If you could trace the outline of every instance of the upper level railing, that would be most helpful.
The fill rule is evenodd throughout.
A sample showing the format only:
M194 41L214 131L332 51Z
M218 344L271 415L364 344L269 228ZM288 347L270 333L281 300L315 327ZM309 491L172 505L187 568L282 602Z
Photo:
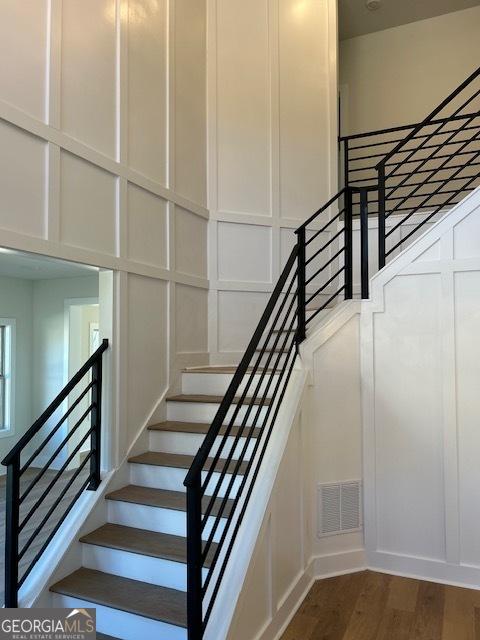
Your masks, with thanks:
M353 298L354 263L358 262L362 299L369 296L369 223L372 215L378 216L379 246L379 268L383 267L387 256L391 254L438 213L443 212L479 184L480 131L478 102L480 88L476 88L480 69L473 74L421 124L374 132L344 139L346 186L296 230L297 242L273 291L263 314L204 441L185 479L187 494L187 580L188 640L201 640L207 625L269 442L301 342L305 339L308 326L335 300ZM355 251L352 225L357 215L360 223L359 251ZM396 240L394 234L409 222L408 234ZM393 237L393 247L385 248L388 237ZM387 230L387 218L391 216L394 221Z
M103 340L100 346L1 462L7 467L6 502L5 563L5 607L18 607L18 592L76 502L84 490L97 490L101 480L102 359L108 345L108 340ZM58 413L66 400L69 406L59 418Z
M414 127L404 139L395 145L377 165L379 198L378 208L379 230L379 265L383 268L388 257L394 255L424 226L446 212L480 184L480 68L478 68L421 123ZM418 220L406 230L406 224L415 216ZM392 223L387 227L389 219Z

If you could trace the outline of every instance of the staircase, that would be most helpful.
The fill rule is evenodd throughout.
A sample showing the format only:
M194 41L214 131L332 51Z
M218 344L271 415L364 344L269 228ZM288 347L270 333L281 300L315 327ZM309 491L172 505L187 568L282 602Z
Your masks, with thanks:
M96 606L99 631L127 640L151 637L174 639L202 640L228 569L260 468L265 458L295 362L307 333L339 300L354 298L354 261L361 276L361 298L369 298L369 221L374 214L378 220L378 268L382 268L431 221L444 214L480 184L480 67L421 123L409 126L406 138L368 143L346 144L345 187L296 230L297 239L238 367L206 367L182 372L182 394L167 399L167 422L149 427L149 450L128 459L130 484L106 495L108 522L81 538L83 566L50 587L54 606L81 608ZM20 455L29 438L40 430L40 423L7 455L7 538L6 595L8 606L17 606L18 590L25 579L18 580L18 542L19 477L27 465L20 465ZM93 366L92 415L89 488L96 491L100 483L101 402L101 352L76 375L77 380ZM360 229L360 252L354 250L353 220L358 215ZM71 382L47 411L57 409L75 385ZM357 167L366 158L379 164ZM394 129L376 133L389 136ZM46 413L39 422L46 424Z
M84 566L52 586L54 607L97 607L97 629L130 640L143 637L156 637L171 640L187 638L186 592L187 588L186 495L183 483L188 469L201 445L235 371L235 367L208 367L185 371L182 375L182 394L167 399L167 421L149 427L149 450L129 459L130 484L104 496L108 503L108 523L80 538ZM239 483L253 447L252 440L235 482ZM221 489L211 516L218 514L224 493ZM235 487L223 513L223 519L227 518L235 492ZM212 543L205 567L216 550L216 543ZM228 436L232 442L239 432L235 426ZM246 438L239 438L237 454L241 451ZM214 487L217 479L214 473L210 485ZM219 527L215 535L217 540L223 530ZM229 464L233 471L235 456ZM254 430L253 439L260 434ZM268 402L262 410L267 411Z

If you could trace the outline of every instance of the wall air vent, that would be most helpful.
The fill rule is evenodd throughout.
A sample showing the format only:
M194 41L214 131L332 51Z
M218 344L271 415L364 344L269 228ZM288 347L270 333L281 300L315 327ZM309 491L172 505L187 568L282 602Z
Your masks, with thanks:
M337 483L319 484L317 489L318 493L318 528L317 532L319 537L341 534L360 530L362 526L361 515L361 485L360 481L346 481L348 482Z

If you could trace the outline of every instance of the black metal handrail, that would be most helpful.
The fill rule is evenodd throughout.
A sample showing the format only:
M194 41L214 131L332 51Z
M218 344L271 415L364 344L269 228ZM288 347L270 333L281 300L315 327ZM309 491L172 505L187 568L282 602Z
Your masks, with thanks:
M6 498L5 564L5 607L18 607L18 592L76 502L84 490L96 490L101 482L102 376L103 354L108 349L108 340L104 339L101 345L80 369L5 457L1 463L7 467ZM48 454L48 461L37 468L34 464L45 451L47 444L52 443L66 421L77 409L82 413L73 426L69 426L67 435ZM35 495L34 505L22 510L26 504L26 499L38 486L39 481L53 468L56 472L39 495ZM49 423L57 411L75 390L78 394L53 428ZM45 500L60 480L66 483L44 515L40 511L45 508ZM69 499L68 504L52 523L52 517L66 495ZM71 500L67 494L79 477L82 484ZM83 452L84 458L73 472L69 470L75 458ZM45 539L41 539L39 550L32 546L48 526L48 532ZM90 427L83 433L79 433L79 428L90 415ZM88 439L91 443L88 452L80 451ZM28 470L34 474L34 479L28 482L25 475ZM85 478L80 475L89 463L89 471ZM83 409L82 402L86 402L90 393L90 401L87 408ZM30 523L34 515L40 516L38 522ZM74 434L79 438L77 443L70 442ZM20 564L23 560L24 568L20 577ZM27 560L26 554L29 550L33 557ZM79 389L87 376L85 388ZM28 460L22 462L24 453ZM48 432L43 434L44 427Z

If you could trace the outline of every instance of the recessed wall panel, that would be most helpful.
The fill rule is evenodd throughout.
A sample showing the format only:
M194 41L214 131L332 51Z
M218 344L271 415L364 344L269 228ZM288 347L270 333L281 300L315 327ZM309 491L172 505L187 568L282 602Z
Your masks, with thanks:
M65 152L61 154L60 225L61 240L67 244L108 254L115 255L115 218L116 196L116 177L109 173L71 154Z
M128 68L128 157L130 166L141 173L163 184L167 182L167 103L168 99L167 66L167 37L166 0L138 0L129 3L128 30L129 41Z
M271 227L218 222L218 279L228 281L259 282L270 282L272 275L271 263L272 259L272 232Z
M165 268L168 267L168 227L167 223L168 207L168 201L132 184L128 184L128 258L143 263Z
M175 188L176 192L199 204L206 205L206 26L206 0L175 0Z
M464 563L480 566L480 543L478 532L480 525L480 504L478 498L478 489L480 481L480 468L478 462L480 454L480 436L479 427L480 405L479 383L480 377L480 342L478 328L480 324L480 271L456 273L454 294L455 306L456 378L459 462L460 528L460 538L461 559Z
M207 220L195 214L180 207L175 206L175 267L177 271L189 275L194 275L207 278Z
M439 274L401 276L390 282L385 289L385 312L374 315L375 353L374 357L375 377L375 448L378 551L445 560L445 522L443 433L439 426L443 421L441 320L442 298L441 278Z
M176 353L193 353L198 352L203 353L208 351L208 290L177 284L175 291L175 315Z
M115 29L116 17L114 0L63 0L62 6L61 87L61 122L62 130L89 146L110 156L115 156L116 119L116 42Z
M2 63L0 67L0 98L40 120L45 120L47 52L47 26L48 4L47 0L37 0L28 2L16 0L2 0L1 5L0 36L0 59Z
M46 179L47 145L44 141L0 120L0 226L26 235L43 237L45 233L46 203L46 195L45 191Z
M250 340L268 300L269 294L261 292L254 292L218 291L218 337L219 351L243 351Z
M328 186L330 174L328 146L329 125L327 105L329 101L327 89L328 73L326 46L327 40L323 34L328 33L326 12L322 2L311 0L279 0L279 71L280 163L280 208L282 217L301 219L309 217L329 196Z
M167 386L168 350L168 283L158 279L129 275L128 284L128 414L129 443L134 438L149 416Z
M218 208L223 211L264 215L271 215L270 188L270 96L268 0L232 0L217 2L217 62L218 68L217 89L218 185Z

